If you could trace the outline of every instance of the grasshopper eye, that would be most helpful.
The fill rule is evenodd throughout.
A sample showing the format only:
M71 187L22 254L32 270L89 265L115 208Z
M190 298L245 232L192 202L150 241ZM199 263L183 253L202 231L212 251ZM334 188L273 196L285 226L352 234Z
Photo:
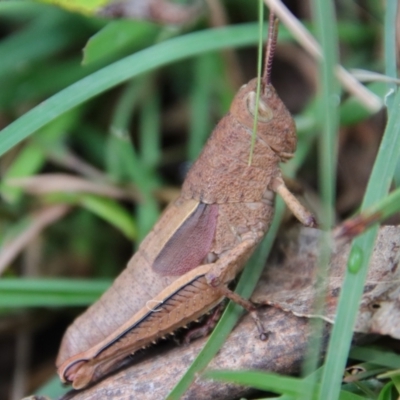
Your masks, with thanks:
M269 106L260 98L259 102L258 119L261 122L266 122L270 121L273 117L273 112ZM254 116L255 115L256 101L256 93L253 91L248 94L246 101L247 108L250 113Z

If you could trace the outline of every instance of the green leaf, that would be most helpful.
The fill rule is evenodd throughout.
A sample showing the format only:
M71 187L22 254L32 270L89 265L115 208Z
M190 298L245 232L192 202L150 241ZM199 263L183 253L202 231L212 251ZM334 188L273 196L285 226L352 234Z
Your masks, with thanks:
M280 394L285 394L293 396L308 395L311 400L312 396L311 394L312 384L304 384L301 379L277 375L278 374L267 373L260 371L223 371L214 370L210 371L203 372L203 377L223 381L232 382L239 385L252 387L260 390L269 391Z
M349 356L355 359L369 362L390 368L399 368L400 364L400 356L393 352L382 349L367 346L363 347L354 346L351 349Z
M85 14L95 14L98 8L105 5L110 1L107 0L36 0L41 2L56 5L65 9L71 11L79 12Z
M336 399L351 342L353 335L353 329L368 270L369 263L378 229L377 227L373 227L353 241L353 247L357 247L362 253L362 264L357 273L347 271L340 295L336 318L328 348L328 355L323 377L323 386L326 399ZM391 112L366 191L362 206L362 211L384 198L387 194L392 181L397 161L400 157L400 114ZM393 109L400 109L400 92L398 91L394 100Z
M353 96L351 96L342 103L340 107L340 121L341 125L352 125L364 120L371 116L371 112L365 108L365 107L358 99ZM383 98L386 93L386 83L382 82L375 82L368 85L367 86L370 91Z
M103 92L129 79L156 68L170 63L207 52L221 49L232 46L239 47L255 43L257 39L257 24L244 24L238 26L215 29L211 29L189 34L160 43L114 63L86 77L58 93L25 114L0 132L0 156L11 148L43 126L69 110Z
M38 396L47 396L53 399L59 398L63 395L70 391L71 389L70 387L65 385L61 382L59 376L55 374L52 378L38 389L34 392Z
M128 238L132 240L137 239L137 230L132 215L125 210L121 205L115 201L98 196L86 194L80 194L77 201L81 206L97 215L118 229Z
M45 279L23 278L2 278L0 281L0 307L5 308L36 307L78 306L83 306L88 305L96 301L105 290L111 285L111 281L107 280L84 280L60 279Z
M87 44L84 49L83 65L87 65L103 59L107 60L115 54L127 53L128 51L132 53L153 43L157 36L160 30L160 26L144 21L120 20L111 22L89 39Z
M190 121L190 130L188 148L188 156L189 160L195 160L199 154L212 128L210 113L211 107L210 100L214 91L216 71L215 55L206 54L197 58L194 62L193 83L192 88L190 110L191 114Z
M51 55L57 54L79 38L83 37L88 31L82 23L82 20L76 18L51 7L46 7L44 12L40 17L33 20L26 28L11 35L0 42L0 78L5 76L14 75L19 71L27 68L35 62L48 58ZM74 29L70 30L71 24L74 24Z
M30 143L21 150L5 173L2 181L0 184L0 191L2 196L7 202L16 203L20 200L23 194L23 190L20 188L7 185L7 180L12 178L25 177L29 176L39 171L45 162L45 155L42 148L33 143Z
M208 378L230 382L240 385L247 386L266 391L271 391L275 393L288 395L297 398L301 396L310 400L316 398L315 394L313 394L314 384L304 379L282 376L275 374L258 371L217 371L207 371L202 375ZM340 400L365 400L365 398L350 392L342 390L339 397ZM319 385L315 385L315 389L319 389Z
M396 400L399 398L398 397L394 392L394 387L393 382L388 382L380 392L377 400Z

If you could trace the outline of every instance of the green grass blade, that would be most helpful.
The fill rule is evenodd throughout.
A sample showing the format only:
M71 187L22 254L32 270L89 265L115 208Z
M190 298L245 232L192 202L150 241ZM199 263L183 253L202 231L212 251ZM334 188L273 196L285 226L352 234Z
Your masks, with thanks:
M338 398L342 376L350 346L356 317L368 270L368 266L378 229L376 226L354 240L349 259L350 260L355 252L360 253L362 257L358 270L347 271L341 292L337 314L330 341L322 380L321 397L325 400L334 400ZM387 125L366 191L362 206L362 211L381 200L388 192L397 162L400 157L400 114L391 113ZM396 109L400 107L400 92L396 93L393 105Z
M397 53L396 38L395 31L396 33L396 26L397 10L398 4L397 0L388 0L386 3L384 31L385 74L390 77L397 78L397 61L396 57ZM397 88L395 82L386 84L387 93L385 99L389 115L393 105L394 96ZM400 160L397 164L394 180L397 187L400 187Z
M117 202L113 200L99 196L87 194L80 194L78 197L78 203L83 207L111 224L122 232L128 239L133 240L137 239L137 230L136 225L130 213Z
M180 381L168 395L167 400L179 400L188 388L198 372L204 369L221 347L242 314L243 310L240 306L230 302L224 313L206 344ZM279 199L277 202L275 217L270 229L262 243L250 259L237 285L236 292L244 298L249 298L262 272L267 257L271 248L280 224L284 208L283 202Z
M399 211L400 211L400 187L372 206L368 208L358 215L342 223L336 230L341 236L350 236L366 230L369 226L383 221Z
M305 384L298 378L287 377L261 371L235 371L213 370L211 371L206 371L203 375L204 377L228 382L232 382L244 386L249 386L260 390L269 391L280 394L286 394L291 396L308 395L310 399L312 387L311 383Z
M397 78L397 65L396 56L397 52L396 39L396 34L395 36L396 28L397 4L397 0L387 0L386 5L384 29L384 41L385 69L385 74L390 77ZM389 113L393 104L393 100L396 92L396 85L393 81L393 83L388 83L387 86L388 92L385 98L387 107Z
M4 1L0 2L0 16L14 19L23 20L23 19L35 17L42 14L44 11L49 10L49 6L44 4L37 3L24 0L14 0L12 1Z
M188 156L189 160L194 161L198 156L211 130L210 105L210 101L215 84L214 79L216 72L214 55L206 54L196 58L194 62L193 83L192 88L190 110L190 128L188 148Z
M140 155L142 163L148 168L152 169L156 168L161 158L161 154L160 150L161 146L160 127L160 101L158 93L155 91L150 91L146 97L141 107L139 127Z
M34 143L30 143L23 148L15 158L10 166L3 175L2 181L0 184L0 192L3 199L10 203L17 203L21 198L23 194L23 190L20 188L14 187L7 185L6 181L13 178L24 177L32 175L38 171L45 164L45 155L41 147Z
M358 98L351 96L343 101L340 106L340 126L349 126L354 125L361 121L365 120L373 114L363 106ZM387 91L387 85L383 82L373 82L373 83L366 85L370 91L378 96L383 99Z
M99 69L100 65L94 64L84 68L80 64L80 57L75 57L60 61L52 59L47 59L36 62L31 68L21 71L17 74L11 74L0 79L0 107L7 110L12 108L21 103L35 104L43 99L68 86Z
M203 374L205 377L234 383L240 385L253 387L261 390L284 394L293 398L297 398L301 396L308 399L308 400L315 399L315 395L313 396L314 385L309 380L283 376L259 371L225 371L208 371ZM341 400L364 400L366 398L346 391L341 391L339 398ZM317 390L320 385L316 385Z
M110 126L110 132L106 147L107 151L106 160L107 170L113 178L122 181L133 182L143 193L147 188L147 174L143 173L144 168L130 139L129 126L134 111L143 95L148 90L149 78L143 76L141 80L134 80L129 83L124 90L115 108Z
M330 229L333 223L333 207L335 196L335 179L336 161L337 157L336 152L336 142L338 126L338 106L339 94L338 86L334 70L337 60L338 47L337 40L337 29L335 25L335 15L332 2L324 0L314 0L315 19L317 26L318 36L320 40L323 51L323 59L320 70L321 76L321 89L322 93L321 104L319 111L321 118L319 122L322 127L322 134L319 141L319 183L323 207L324 220L320 221L322 228Z
M400 394L400 375L399 370L396 375L391 377L393 384L395 387L397 391L397 394ZM395 399L398 398L396 395Z
M33 62L44 58L62 49L68 42L71 38L65 35L63 31L55 28L60 21L60 11L48 10L49 15L38 18L31 23L24 29L11 35L0 42L0 56L2 60L0 67L0 77L14 72L24 64L28 65ZM49 29L52 29L53 35L48 35ZM37 45L32 46L32 42Z
M154 171L161 157L160 148L159 103L158 97L148 93L151 76L147 76L139 82L132 81L126 89L117 105L113 118L110 135L107 147L108 169L116 179L126 179L134 184L139 190L142 200L136 207L138 234L137 238L140 242L150 230L159 216L159 209L158 204L153 195L153 191L159 183ZM139 155L130 139L128 125L131 118L132 110L137 106L139 101L146 93L145 102L141 108L139 132L141 154Z
M259 17L259 36L258 45L257 68L257 76L256 97L255 110L257 110L254 116L252 134L250 150L248 165L251 166L257 134L258 113L260 100L261 90L262 69L263 53L263 33L264 11L264 4L262 0L259 0L258 19ZM268 29L271 27L269 25ZM267 66L264 67L267 68Z
M14 278L2 278L0 281L0 308L41 307L70 306L85 306L91 304L100 297L100 295L113 283L109 280L84 280L58 279Z
M144 175L143 172L146 171L146 185L141 187L143 198L143 202L138 204L137 215L139 238L140 241L144 239L158 219L160 213L158 204L153 195L153 190L159 186L159 180L154 172L158 164L161 157L160 149L161 145L160 140L160 115L158 94L150 92L143 104L140 111L139 133L140 145L140 162L142 166L140 173Z
M160 29L158 25L153 24L146 21L134 21L125 19L110 22L102 29L90 38L84 49L84 55L82 64L86 65L103 60L108 60L114 55L129 51L132 53L153 43Z
M109 89L143 73L173 62L211 51L218 50L229 47L240 47L256 43L257 39L257 24L251 23L230 27L215 29L209 29L172 39L158 44L120 60L82 79L51 97L28 112L0 132L0 156L40 128L67 111ZM289 36L287 32L280 36L288 40Z
M319 169L318 174L322 205L319 224L323 230L328 230L332 227L334 220L335 185L336 163L337 157L336 146L339 117L339 88L335 74L335 67L338 62L338 51L336 18L332 1L314 0L314 20L316 25L317 35L321 45L323 58L320 67L321 102L318 112L318 124L322 129L319 139L318 160ZM303 374L308 375L317 368L322 341L323 320L315 319L311 321L313 336L308 345L307 354L303 367ZM329 234L321 235L320 245L318 279L316 286L320 286L326 280L330 256ZM322 291L318 291L319 295L313 299L313 314L322 314L325 304L326 294Z
M257 24L244 24L239 26L205 30L176 38L160 43L114 63L84 78L56 94L25 114L0 132L0 156L40 128L60 115L82 103L119 84L138 75L170 63L207 52L235 46L240 47L253 44L257 41Z
M51 399L57 399L71 390L69 386L62 384L58 375L55 375L47 382L34 392L38 396L46 396L50 398Z
M381 391L377 400L394 400L398 399L398 396L394 396L393 391L393 382L388 382Z
M372 363L390 368L398 369L400 365L400 355L394 353L394 352L381 349L375 347L371 347L367 346L363 347L354 346L351 350L349 355L351 358Z
M137 240L137 229L136 224L131 215L118 201L98 195L80 192L54 192L46 196L47 200L53 203L57 203L73 205L78 205L94 214L119 230L130 240Z

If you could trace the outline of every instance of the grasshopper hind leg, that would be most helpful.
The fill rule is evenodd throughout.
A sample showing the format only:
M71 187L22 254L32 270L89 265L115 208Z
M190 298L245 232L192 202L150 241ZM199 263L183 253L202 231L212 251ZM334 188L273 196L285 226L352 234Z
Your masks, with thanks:
M220 318L226 306L226 301L223 301L214 308L211 312L206 318L200 326L190 328L190 329L184 336L183 340L184 344L188 344L194 340L203 337L207 336L214 329Z
M232 291L226 286L222 286L217 289L227 298L238 304L242 307L247 311L248 311L254 322L257 328L259 335L260 340L264 341L268 339L270 332L265 329L259 316L257 310L256 306L250 301L240 296L236 293Z

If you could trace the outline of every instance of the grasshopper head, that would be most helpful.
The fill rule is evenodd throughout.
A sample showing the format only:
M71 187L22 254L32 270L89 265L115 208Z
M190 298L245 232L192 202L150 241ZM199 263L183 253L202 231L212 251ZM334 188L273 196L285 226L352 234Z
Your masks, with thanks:
M262 88L259 103L258 112L257 135L260 140L264 141L279 158L284 161L291 157L295 150L297 141L294 121L286 107L276 93L272 85L269 84ZM256 108L256 95L257 79L255 78L241 88L233 100L230 110L231 114L252 133Z

